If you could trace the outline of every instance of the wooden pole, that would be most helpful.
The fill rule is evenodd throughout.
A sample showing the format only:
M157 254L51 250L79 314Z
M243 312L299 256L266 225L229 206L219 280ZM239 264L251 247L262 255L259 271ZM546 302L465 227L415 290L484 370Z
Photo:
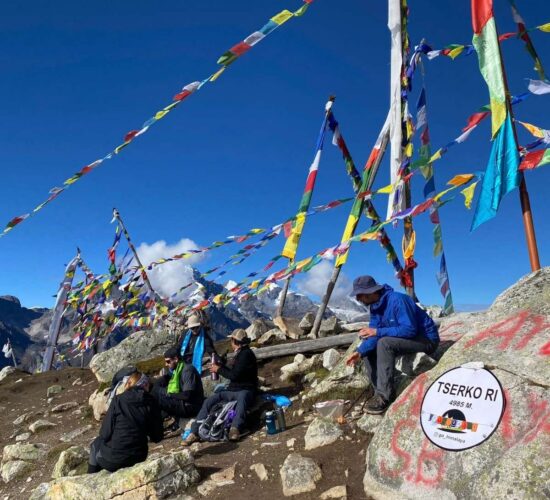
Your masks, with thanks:
M113 210L113 215L120 225L123 232L130 248L136 260L141 271L141 275L149 290L153 295L157 295L153 288L150 282L144 267L137 253L137 251L123 222L119 212L115 207Z
M277 311L277 316L283 316L284 307L290 284L291 278L290 276L286 279L284 287L280 295L279 304ZM325 111L324 126L326 130L326 125L327 119L330 113L331 108L328 104L334 102L336 96L333 95L329 96L327 105L325 105ZM290 265L294 262L290 261L289 264Z
M520 171L520 180L519 193L522 212L522 216L526 238L531 270L533 272L541 269L535 231L529 196L525 179L524 173ZM501 67L505 89L507 110L510 115L516 144L519 145L517 137L517 133L513 111L510 99L510 95L500 42L498 42ZM495 20L495 28L496 26L496 18ZM498 27L496 30L498 35Z
M313 327L311 331L312 336L317 336L321 326L322 320L341 270L341 266L335 266L320 305L317 311ZM376 173L384 156L389 140L389 133L386 133L381 142L379 152L377 157L371 168L372 173L369 178L369 181L367 185L367 190L371 188L374 181ZM364 198L362 202L361 213L366 202Z

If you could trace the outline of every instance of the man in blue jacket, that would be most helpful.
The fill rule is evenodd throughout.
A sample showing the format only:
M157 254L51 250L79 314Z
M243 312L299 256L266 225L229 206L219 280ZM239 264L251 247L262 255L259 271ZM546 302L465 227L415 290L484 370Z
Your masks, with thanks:
M369 378L375 389L375 395L367 402L366 411L371 414L380 414L385 412L393 397L393 379L396 357L404 354L422 352L430 354L435 351L439 343L438 328L426 312L422 309L407 295L396 292L388 285L379 285L372 276L364 275L354 280L352 294L360 302L370 307L370 326L360 331L359 334L363 341L347 361L347 365L354 365L363 358Z

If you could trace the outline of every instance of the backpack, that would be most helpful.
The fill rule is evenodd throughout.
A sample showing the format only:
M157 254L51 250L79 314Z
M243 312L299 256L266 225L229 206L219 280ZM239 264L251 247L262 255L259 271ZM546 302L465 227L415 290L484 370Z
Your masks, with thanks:
M235 411L236 401L232 401L230 402L222 402L218 403L213 407L208 415L200 424L198 431L200 439L204 441L227 441L228 439L229 429L235 416Z

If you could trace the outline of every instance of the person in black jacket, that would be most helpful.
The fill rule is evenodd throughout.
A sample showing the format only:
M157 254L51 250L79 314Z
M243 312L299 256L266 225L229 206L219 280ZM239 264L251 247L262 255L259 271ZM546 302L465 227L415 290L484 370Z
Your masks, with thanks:
M237 442L245 422L246 412L249 407L253 405L258 386L258 370L256 357L249 346L250 340L247 336L246 331L242 329L237 329L229 336L231 340L231 346L235 354L234 362L231 368L223 364L211 364L210 373L216 373L231 381L226 389L206 399L195 421L191 427L191 432L182 444L187 447L198 440L198 429L201 423L208 415L213 407L218 403L236 401L235 414L229 433L229 439Z
M204 392L201 378L195 367L190 363L184 363L179 357L177 348L174 347L167 350L164 354L164 358L168 373L160 377L155 383L152 390L153 395L157 401L162 411L167 415L179 418L188 418L196 416L200 409L204 400Z
M91 443L88 473L95 473L103 469L113 472L121 468L132 466L145 460L148 454L148 436L155 444L163 439L163 429L161 413L157 403L149 391L150 385L148 377L136 371L127 380L125 390L122 394L115 396L102 423L99 436Z

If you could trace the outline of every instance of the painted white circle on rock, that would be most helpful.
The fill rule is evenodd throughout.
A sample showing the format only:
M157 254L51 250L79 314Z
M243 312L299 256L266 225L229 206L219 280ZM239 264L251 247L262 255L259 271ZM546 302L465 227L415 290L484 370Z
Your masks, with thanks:
M435 445L446 450L455 451L465 450L481 444L491 436L497 428L502 418L505 406L505 400L502 386L496 377L488 370L484 368L475 369L462 367L457 367L446 372L433 382L424 396L421 408L420 420L423 431L427 438Z

